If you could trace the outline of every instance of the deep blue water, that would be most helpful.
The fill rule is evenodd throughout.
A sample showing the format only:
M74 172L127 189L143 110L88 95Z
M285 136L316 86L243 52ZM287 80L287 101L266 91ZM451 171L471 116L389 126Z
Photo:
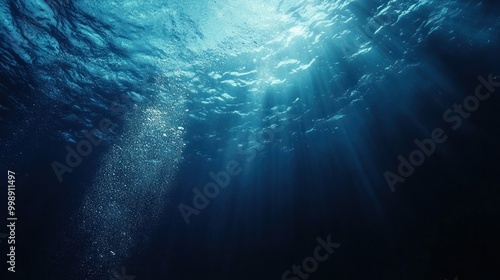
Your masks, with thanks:
M0 0L0 169L16 171L16 273L8 272L6 238L0 243L3 274L12 279L124 279L122 267L137 280L154 279L476 279L499 278L499 205L500 65L500 4L496 1L346 1L293 0L287 1L151 1ZM319 239L329 237L341 246L306 276L285 272L312 255ZM406 160L424 139L432 139L436 128L442 129L441 141L409 176L399 174L400 155ZM388 171L405 182L387 183ZM197 199L208 183L214 192ZM7 191L1 191L2 207L7 207ZM459 114L455 105L470 109Z

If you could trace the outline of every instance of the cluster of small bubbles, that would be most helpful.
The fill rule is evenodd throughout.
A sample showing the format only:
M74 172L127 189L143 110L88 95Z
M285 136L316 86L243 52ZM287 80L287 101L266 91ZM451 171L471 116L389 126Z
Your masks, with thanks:
M154 225L158 224L157 218L163 209L169 192L169 185L172 181L182 157L183 150L185 146L183 138L185 133L183 118L185 110L182 100L184 94L178 94L169 102L162 100L156 104L140 105L141 110L134 110L127 118L120 135L102 158L92 186L88 189L81 209L74 222L77 229L81 232L85 232L90 246L84 246L83 261L85 267L93 267L103 270L109 270L120 266L129 256L129 251L134 245L136 240L147 238L148 232L152 231ZM165 90L164 80L154 79L158 90ZM180 93L179 89L171 89Z

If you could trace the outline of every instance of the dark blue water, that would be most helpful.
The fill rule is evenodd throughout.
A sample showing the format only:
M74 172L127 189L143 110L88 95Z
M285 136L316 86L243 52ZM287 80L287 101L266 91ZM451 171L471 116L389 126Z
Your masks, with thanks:
M498 277L499 245L498 239L500 102L499 3L492 1L303 1L148 1L0 0L0 172L16 171L16 273L8 272L6 238L0 243L2 270L10 279L150 279L488 279ZM308 273L302 260L313 255L319 239L328 239L341 245ZM417 149L423 159L406 177L397 168ZM415 141L428 143L433 140L426 153ZM7 207L7 191L1 191L2 207ZM293 271L292 265L301 265L302 272Z

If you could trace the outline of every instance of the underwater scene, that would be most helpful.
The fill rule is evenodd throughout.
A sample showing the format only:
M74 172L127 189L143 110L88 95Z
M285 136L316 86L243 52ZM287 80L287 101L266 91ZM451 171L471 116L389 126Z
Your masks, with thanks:
M0 231L1 279L86 280L273 280L327 280L500 279L500 1L458 0L215 0L205 1L183 0L0 0L0 156L2 224Z

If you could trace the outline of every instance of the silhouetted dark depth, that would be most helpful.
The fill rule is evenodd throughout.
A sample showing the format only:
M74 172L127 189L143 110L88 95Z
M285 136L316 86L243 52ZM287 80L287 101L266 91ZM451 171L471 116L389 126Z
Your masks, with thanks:
M2 224L0 231L1 279L92 280L195 280L199 279L236 280L376 279L385 280L499 279L500 127L500 5L498 1L364 0L263 0L205 1L183 0L164 1L0 0L0 157Z

